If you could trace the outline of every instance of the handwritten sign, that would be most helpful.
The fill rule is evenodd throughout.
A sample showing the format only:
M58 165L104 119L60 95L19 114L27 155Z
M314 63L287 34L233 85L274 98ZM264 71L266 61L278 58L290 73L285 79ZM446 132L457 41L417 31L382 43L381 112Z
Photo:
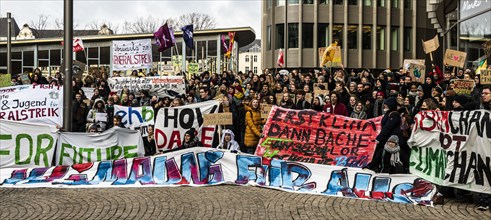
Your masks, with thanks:
M272 108L272 105L263 103L261 104L260 105L261 118L267 118L269 115Z
M427 41L423 41L423 48L426 54L430 53L437 50L439 47L440 46L439 43L438 35L435 35L435 37Z
M11 86L11 74L0 74L0 87L4 87Z
M313 86L314 90L318 89L319 90L328 90L328 83L314 83Z
M325 97L325 96L329 95L329 90L324 90L314 89L314 95L316 96L321 95Z
M491 84L491 70L481 70L480 79L480 83L484 85L488 85Z
M412 79L413 82L417 82L424 83L426 69L425 64L425 60L421 59L405 59L404 62L403 67L403 71L404 75L409 73L409 75Z
M112 47L113 57L112 56L113 64L113 70L127 70L147 68L152 68L152 50L151 39L141 39L139 40L113 41Z
M203 121L203 126L216 125L231 125L233 124L233 120L232 113L230 112L226 112L224 113L204 114L203 117L204 123Z
M188 71L190 74L194 74L198 72L199 70L199 64L197 63L189 63L188 66Z
M475 86L475 81L473 80L469 80L457 79L453 81L454 85L454 90L457 94L462 95L460 94L470 95L473 90Z
M444 58L444 63L445 63L450 66L458 67L463 68L466 60L466 57L467 53L455 50L449 49L447 49Z

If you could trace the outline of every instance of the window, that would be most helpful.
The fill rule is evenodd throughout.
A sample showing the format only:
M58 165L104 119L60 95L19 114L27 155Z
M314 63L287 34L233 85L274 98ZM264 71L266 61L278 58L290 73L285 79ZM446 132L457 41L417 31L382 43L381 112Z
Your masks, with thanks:
M268 51L271 50L271 25L269 25L267 26L266 35L267 35L266 38L266 46Z
M319 4L328 4L328 0L319 0Z
M399 8L399 1L397 0L391 0L391 7L394 8Z
M405 0L403 3L404 5L404 9L411 9L412 3L410 2L413 2L409 0Z
M276 49L284 48L284 24L277 24L276 27L276 45L275 49Z
M338 46L341 46L342 48L343 42L343 25L336 25L336 24L332 26L332 33L333 37L332 42L336 41L338 42Z
M253 70L254 74L257 74L258 68L257 67L253 67Z
M348 0L348 5L352 5L356 6L358 4L358 0Z
M372 4L372 0L363 0L363 5L366 6L370 6L371 8Z
M372 48L372 26L363 26L362 28L363 32L362 41L362 45L363 49L367 50L371 50Z
M288 0L288 4L290 5L295 4L299 4L299 0Z
M313 48L313 26L315 26L311 23L303 23L302 30L302 47L305 48Z
M298 23L289 23L288 26L288 48L298 48Z
M317 38L318 42L318 47L325 47L327 46L327 42L329 42L327 38L328 36L328 24L323 23L319 23L318 26Z
M272 8L273 0L266 0L267 2L267 9L271 9Z
M386 0L377 0L377 6L380 7L386 7L386 5L384 4L386 4L385 1Z
M257 62L257 55L254 55L253 58L253 62Z
M334 5L343 5L344 4L344 0L332 0Z
M410 27L406 27L405 29L404 27L404 51L411 51L411 29Z
M380 50L385 50L385 29L387 29L383 26L379 26L378 28L377 26L377 49Z
M397 51L399 46L399 27L396 27L392 26L391 29L391 50L393 51Z
M313 4L314 3L313 0L303 0L303 4Z
M246 73L249 72L249 66L247 66L246 65L245 70Z
M276 0L276 6L285 6L285 0Z
M249 62L250 61L249 56L250 55L246 55L245 58L245 62Z
M349 25L348 28L347 33L348 49L357 49L358 35L357 37L358 31L358 26L354 25Z

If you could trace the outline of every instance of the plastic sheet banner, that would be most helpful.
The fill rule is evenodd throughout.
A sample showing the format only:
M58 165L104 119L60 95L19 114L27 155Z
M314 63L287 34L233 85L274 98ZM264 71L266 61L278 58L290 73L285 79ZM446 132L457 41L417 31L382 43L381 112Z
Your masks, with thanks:
M491 156L491 111L481 110L473 111L422 111L415 116L415 124L412 135L408 142L412 149L410 161L410 172L429 181L439 185L453 187L483 193L491 194L491 168L490 164Z
M83 163L107 160L114 160L124 158L130 158L139 157L144 155L144 150L143 141L140 132L131 130L124 128L114 127L101 133L61 132L58 144L58 148L56 152L56 165L70 165L78 163Z
M56 145L58 138L57 130L55 126L12 121L0 120L0 174L3 168L17 168L40 167L49 167L52 165L53 157L55 153Z
M381 129L381 117L368 120L360 120L333 114L308 110L294 110L273 106L271 112L265 125L263 131L264 138L261 139L255 153L257 155L270 159L274 158L278 159L311 163L352 167L363 167L369 162L373 155L376 144L376 137Z
M185 82L184 77L180 76L157 76L153 77L143 77L139 78L131 77L116 77L108 78L108 82L110 89L114 92L121 92L125 88L127 88L136 95L139 96L139 93L143 90L148 91L151 96L165 97L169 97L173 98L179 95L185 95Z
M0 183L2 187L148 187L163 187L188 185L193 186L213 185L226 183L231 184L258 186L286 191L332 196L425 205L432 205L431 199L437 188L432 184L413 175L400 175L377 174L371 171L358 168L350 168L276 160L268 164L264 164L261 157L247 154L233 154L228 151L206 148L191 148L156 156L79 164L68 166L59 166L48 168L20 169L3 169L0 173Z
M23 85L0 88L0 119L14 121L23 121L47 125L62 125L63 111L63 88L60 86L37 84L39 85Z
M211 100L209 101L176 107L171 107L161 108L158 113L155 123L155 137L156 145L159 150L166 151L180 147L181 147L184 141L184 136L186 132L192 128L195 129L195 135L201 142L203 147L211 147L216 130L216 125L205 126L204 123L203 115L207 114L218 113L219 101L215 100Z

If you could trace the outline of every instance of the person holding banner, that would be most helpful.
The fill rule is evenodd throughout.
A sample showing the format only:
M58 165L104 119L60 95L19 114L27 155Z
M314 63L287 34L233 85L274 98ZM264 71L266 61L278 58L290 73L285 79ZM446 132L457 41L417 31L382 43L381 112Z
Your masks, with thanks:
M246 128L245 132L244 143L246 148L246 152L253 154L255 151L260 138L265 137L262 133L262 127L265 123L265 119L261 119L259 100L253 99L250 106L245 106L246 114L245 118L246 124Z
M97 99L94 103L93 107L89 112L87 116L87 127L89 127L93 125L93 124L97 126L98 133L103 131L106 130L108 115L105 108L105 102L101 99Z

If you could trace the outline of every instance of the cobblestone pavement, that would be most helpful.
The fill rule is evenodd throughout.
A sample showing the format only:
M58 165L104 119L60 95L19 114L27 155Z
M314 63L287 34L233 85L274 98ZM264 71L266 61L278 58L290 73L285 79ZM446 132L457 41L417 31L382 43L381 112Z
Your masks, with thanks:
M172 219L390 219L491 219L491 211L483 212L476 209L475 205L460 203L450 200L444 205L429 207L373 201L286 192L277 190L246 186L221 185L223 186L193 187L112 188L69 189L37 188L26 189L16 188L0 188L0 219Z

